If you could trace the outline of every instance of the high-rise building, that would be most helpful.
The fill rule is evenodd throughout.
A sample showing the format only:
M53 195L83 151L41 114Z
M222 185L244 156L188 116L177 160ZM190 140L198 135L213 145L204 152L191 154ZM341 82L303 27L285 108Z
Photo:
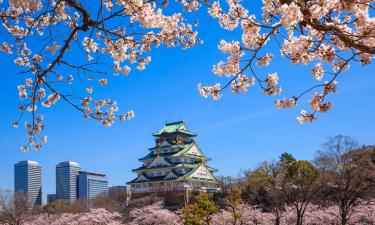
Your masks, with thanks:
M69 203L73 202L77 199L78 191L77 184L78 186L78 175L81 168L79 164L75 162L69 161L59 163L56 167L56 199L60 201L65 201L63 202Z
M106 175L102 174L89 172L85 171L81 171L79 174L78 179L78 195L80 200L84 201L87 206L90 207L92 206L92 200L96 197L102 195L107 195L108 193L108 181Z
M27 206L29 210L30 210L38 206L42 205L42 200L41 167L39 163L34 161L27 160L18 162L14 166L14 191L23 194L27 199Z
M213 173L218 170L210 167L205 163L210 159L205 156L195 141L196 135L187 129L183 120L178 122L166 123L164 127L153 135L155 138L156 146L149 149L149 154L139 160L144 165L132 171L137 172L137 177L128 183L131 187L132 192L150 192L176 190L193 189L213 192L217 190L218 183Z

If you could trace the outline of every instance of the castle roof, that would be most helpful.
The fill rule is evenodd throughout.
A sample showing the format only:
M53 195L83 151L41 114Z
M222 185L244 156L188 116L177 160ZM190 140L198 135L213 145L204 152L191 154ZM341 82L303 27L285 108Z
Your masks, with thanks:
M191 136L196 136L196 134L187 130L186 126L185 125L184 120L182 120L180 121L168 123L165 124L164 127L157 132L153 133L153 136L160 136L164 134L177 133L182 133Z
M160 156L161 156L168 159L169 158L177 157L182 156L186 156L198 158L205 158L207 162L208 161L211 160L210 158L206 157L202 154L201 156L197 155L187 154L192 147L194 147L194 146L200 150L196 143L194 142L189 143L184 145L174 145L166 147L155 147L148 149L153 151L151 152L144 157L140 158L139 161L143 161L152 160L156 158L158 156L153 153L155 151L159 151ZM168 152L166 153L161 150L169 149L173 149L171 148L176 148L180 149L176 152Z

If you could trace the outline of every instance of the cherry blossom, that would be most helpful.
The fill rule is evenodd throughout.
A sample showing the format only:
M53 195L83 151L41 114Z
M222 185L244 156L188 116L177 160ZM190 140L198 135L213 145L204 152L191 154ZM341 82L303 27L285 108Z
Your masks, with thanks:
M178 215L172 212L167 209L164 209L163 206L162 202L157 202L150 205L142 207L143 208L137 208L133 209L130 213L131 220L130 225L177 225L181 224L180 219Z
M1 53L14 55L13 62L25 70L26 82L20 84L17 88L20 100L26 102L18 108L25 112L13 126L23 120L31 120L26 127L29 140L22 150L27 151L30 145L34 145L38 151L45 142L40 132L45 129L37 124L37 115L42 113L43 109L52 107L61 100L81 112L85 118L91 118L97 120L105 126L111 126L117 119L126 120L134 118L135 113L131 110L120 114L116 101L108 99L95 99L93 90L97 86L89 81L96 80L98 86L109 86L109 77L96 77L107 73L129 75L133 68L143 72L151 62L150 51L161 46L190 48L201 41L193 27L185 17L188 12L196 10L200 5L197 1L181 2L187 12L164 13L164 8L169 7L168 2L161 4L152 1L134 0L110 0L90 2L80 2L73 0L50 1L30 0L23 1L15 0L10 0L9 4L1 5L0 14L2 21L2 41L0 47ZM98 70L96 65L104 65L104 56L113 61L113 71L106 71ZM67 93L63 84L71 85L77 91L83 83L86 95L82 96L81 92ZM72 52L86 62L71 61L69 57ZM29 46L29 42L36 42L32 40L39 40L38 45ZM123 18L122 22L112 22L118 18ZM68 72L72 69L78 73Z
M330 1L320 1L312 0L302 1L263 0L261 19L244 7L246 1L217 0L210 4L209 15L217 21L221 27L227 30L232 30L241 24L242 33L239 38L242 42L235 40L228 41L220 40L219 50L225 54L230 54L226 61L220 61L214 68L213 73L225 80L220 89L213 87L218 87L220 83L210 86L199 84L200 94L205 97L211 96L217 99L225 89L243 78L245 74L249 74L255 78L255 82L262 88L264 93L270 96L281 95L281 89L278 85L277 79L271 79L270 75L261 72L257 67L270 65L274 55L276 45L280 51L280 56L286 58L293 64L300 64L309 66L315 81L310 87L302 87L301 93L291 97L285 97L275 101L276 107L284 109L294 107L305 96L312 93L310 104L312 111L303 110L297 118L297 122L301 123L305 121L314 122L317 118L317 113L329 111L332 107L332 101L323 102L329 94L335 93L337 86L337 81L341 73L348 70L353 63L370 64L375 52L374 26L375 22L373 15L373 0L363 2L334 0ZM228 43L235 46L241 54L234 54L228 51ZM243 85L241 93L246 93L248 85ZM249 9L253 4L249 4Z
M41 214L31 219L24 224L26 225L83 225L124 225L120 222L121 216L118 212L110 212L101 208L97 209L92 209L86 213L80 213L76 214L70 213L64 213L60 215Z
M204 97L211 97L216 100L220 99L226 89L230 89L234 94L246 93L249 88L258 87L271 98L281 98L273 100L276 107L283 109L296 107L298 102L306 98L310 102L311 111L302 110L297 119L298 123L317 121L318 114L331 110L334 102L328 97L337 92L338 81L342 73L349 70L351 65L356 63L364 65L371 64L375 51L375 26L373 0L364 1L314 0L299 1L295 0L262 0L261 13L254 14L253 4L238 0L199 1L195 0L167 1L129 0L78 1L72 0L47 1L33 0L11 0L7 4L2 3L0 11L2 38L0 48L0 54L6 54L22 71L22 78L17 88L19 98L22 103L19 107L22 116L15 122L28 121L34 127L39 114L61 101L78 110L87 118L94 119L106 126L110 126L117 120L129 119L135 114L128 110L121 114L116 102L107 98L98 99L92 90L98 86L111 86L110 73L117 75L121 73L127 76L136 70L144 71L152 61L150 52L162 46L173 47L190 48L202 43L195 28L191 12L205 10L219 26L228 32L235 31L233 40L221 40L217 47L225 56L213 67L212 72L222 81L211 84L198 84L199 94ZM310 84L297 84L300 92L291 96L281 96L281 84L287 88L290 82L282 82L285 74L278 71L269 71L267 67L279 63L278 57L283 57L292 64L300 64L309 68L313 77ZM41 141L40 130L28 129L28 138L34 140L31 144L37 144ZM73 62L70 57L73 53L81 59ZM66 85L70 85L74 93L67 92ZM103 65L110 69L102 71ZM123 75L116 79L127 79Z

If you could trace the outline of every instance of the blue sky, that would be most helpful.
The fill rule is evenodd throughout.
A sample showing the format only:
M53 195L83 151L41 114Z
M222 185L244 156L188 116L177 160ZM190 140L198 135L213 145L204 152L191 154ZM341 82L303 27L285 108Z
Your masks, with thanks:
M237 176L241 170L255 167L260 161L276 159L279 154L286 151L292 153L297 159L312 159L314 154L326 137L341 134L354 136L361 144L374 144L375 106L374 101L375 69L373 65L365 67L353 65L349 72L342 74L339 79L339 88L336 94L332 96L334 107L329 113L319 115L318 122L300 125L294 121L301 108L307 108L307 97L295 109L277 110L272 103L278 98L265 96L260 89L254 86L245 95L236 95L226 92L220 101L200 97L197 90L197 83L211 84L221 79L212 74L212 65L224 58L217 48L218 42L222 39L230 40L239 38L239 32L225 32L216 25L216 21L206 16L204 12L199 14L200 24L198 28L199 36L204 40L204 44L187 50L160 48L151 53L153 60L146 70L141 72L133 70L130 76L109 77L109 85L95 91L95 97L109 97L118 101L120 107L124 112L132 108L137 115L134 120L121 123L117 122L111 127L104 127L95 121L83 119L81 114L61 101L54 107L44 110L47 127L45 133L50 139L40 152L21 153L19 149L25 142L24 130L11 127L10 123L20 115L15 108L19 104L16 86L26 78L16 73L20 70L12 63L13 59L2 54L0 62L2 73L0 92L3 99L0 109L0 189L13 189L13 166L17 161L28 159L38 161L43 167L43 193L55 193L55 165L59 162L67 160L77 161L87 170L108 174L110 185L122 185L136 176L130 170L140 165L137 159L147 154L147 149L155 144L151 133L162 127L166 120L170 122L184 118L189 129L198 133L197 142L206 154L213 159L209 165L219 169L219 174ZM285 96L299 93L312 85L313 79L309 72L310 67L292 65L282 58L276 57L269 68L260 71L261 73L278 72Z

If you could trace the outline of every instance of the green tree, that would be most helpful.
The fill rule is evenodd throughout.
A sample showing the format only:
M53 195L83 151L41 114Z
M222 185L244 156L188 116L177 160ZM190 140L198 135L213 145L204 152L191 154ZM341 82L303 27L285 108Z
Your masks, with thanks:
M286 177L288 182L292 183L296 185L308 185L312 183L318 178L319 174L319 172L309 161L305 160L299 160L292 163L288 166L287 175Z
M49 203L43 207L43 211L44 211L50 214L60 214L68 211L68 207L67 206L64 202L60 201L56 201Z
M233 225L237 225L237 221L241 220L243 213L243 207L241 207L243 203L242 196L242 191L240 188L236 187L232 187L228 192L228 194L223 200L225 205L229 210L230 211L233 218Z
M182 214L182 217L185 225L210 225L212 218L213 214L219 211L219 207L216 203L211 200L208 194L202 194L204 195L200 195L195 198L195 203L189 205L185 207L181 210Z
M296 161L296 160L293 156L293 155L287 152L282 153L279 157L280 163L280 164L283 168L287 168L290 164Z
M285 179L286 183L284 187L285 191L287 195L287 201L294 207L296 214L296 225L302 225L305 212L307 207L311 202L317 191L320 189L321 185L318 179L320 176L319 172L309 161L303 160L299 160L290 164L287 169L287 173Z

